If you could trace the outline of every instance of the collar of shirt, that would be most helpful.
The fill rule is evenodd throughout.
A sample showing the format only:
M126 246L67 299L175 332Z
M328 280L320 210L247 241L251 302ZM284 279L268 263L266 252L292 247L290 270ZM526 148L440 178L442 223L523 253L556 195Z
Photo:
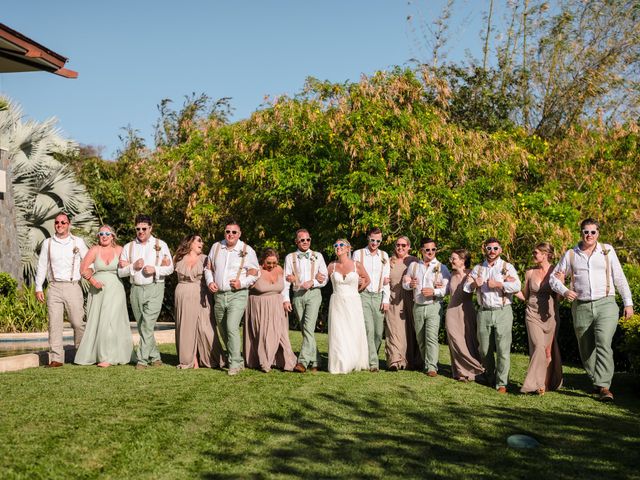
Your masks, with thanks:
M66 245L73 241L73 236L70 234L66 237L62 239L58 237L55 233L53 237L51 237L55 242L60 244L62 245Z
M486 259L485 259L482 265L484 267L488 269L498 268L502 268L503 261L501 257L498 257L492 266L491 267Z
M596 253L604 253L604 249L603 246L604 245L599 242L598 241L593 251L592 255ZM579 244L574 247L575 252L588 259L589 255L590 254L588 254L580 248L580 244Z
M240 239L236 243L233 247L228 247L227 244L226 240L223 240L219 243L221 244L221 248L225 249L229 251L236 251L240 252L241 251L244 244Z
M155 244L156 240L154 236L153 238L152 234L144 245L143 245L137 237L135 238L135 242L139 245L145 246L151 244Z

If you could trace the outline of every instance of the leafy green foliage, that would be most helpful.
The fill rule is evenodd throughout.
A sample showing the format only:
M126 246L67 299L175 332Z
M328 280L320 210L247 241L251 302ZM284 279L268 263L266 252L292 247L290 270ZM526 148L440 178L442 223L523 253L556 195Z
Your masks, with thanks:
M47 308L46 304L38 302L35 298L35 288L24 286L13 295L9 296L0 296L0 333L35 332L46 331L48 326Z
M14 297L16 293L17 289L18 283L10 274L4 272L0 272L0 296L9 297Z

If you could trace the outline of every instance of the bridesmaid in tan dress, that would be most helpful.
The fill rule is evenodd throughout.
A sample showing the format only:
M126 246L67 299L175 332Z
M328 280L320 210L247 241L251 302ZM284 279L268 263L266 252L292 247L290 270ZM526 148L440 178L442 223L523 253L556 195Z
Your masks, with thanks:
M202 253L204 243L199 235L191 235L184 238L177 249L174 259L175 270L178 278L174 301L176 329L176 344L179 360L178 368L183 369L205 367L223 368L225 362L222 347L217 333L215 329L211 308L212 298L203 279L203 273L208 257Z
M411 244L407 237L401 236L396 241L393 255L390 259L390 305L385 317L385 351L388 370L394 371L406 369L417 370L422 370L423 366L418 347L413 322L412 310L413 306L413 292L402 289L402 279L408 266L419 259L409 254Z
M288 318L283 306L282 292L284 288L283 270L278 264L278 256L276 251L270 248L265 250L260 259L261 268L259 278L251 288L245 314L244 335L244 357L247 367L259 369L266 373L270 371L273 366L288 371L292 371L297 361L291 346L288 334Z
M451 267L451 278L448 286L450 294L450 298L445 317L445 328L447 335L451 359L452 375L454 379L464 382L469 381L475 381L476 377L484 373L478 350L476 319L476 311L473 304L472 295L463 291L463 287L469 272L470 260L469 253L463 249L452 251L450 259Z
M537 244L533 252L534 261L537 267L526 272L523 292L518 292L517 297L526 302L526 323L529 341L530 361L529 368L521 389L522 393L530 393L535 392L542 396L546 391L559 389L562 384L562 367L560 353L557 341L557 334L559 326L559 302L549 283L549 277L552 271L550 262L553 258L554 252L553 246L546 242Z

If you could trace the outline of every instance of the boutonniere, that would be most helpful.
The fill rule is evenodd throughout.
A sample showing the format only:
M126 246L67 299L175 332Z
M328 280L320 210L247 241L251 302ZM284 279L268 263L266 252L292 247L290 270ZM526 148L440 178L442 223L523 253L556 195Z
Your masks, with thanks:
M433 273L437 275L439 272L440 274L440 264L436 264L433 268Z
M72 251L74 255L78 254L79 253L79 249L76 245L76 247L74 247Z
M313 262L317 261L317 257L318 258L316 253L313 253L310 258L311 261Z
M503 265L501 272L502 276L506 276L508 272L507 270L507 266L506 261Z
M383 255L381 259L381 264L384 265L387 263L387 260Z
M610 251L610 249L603 249L602 253L605 255L608 255Z
M162 251L161 250L161 246L159 244L154 246L154 250L156 250L158 252Z
M240 251L239 253L238 251L238 256L241 258L246 257L248 253L245 251Z

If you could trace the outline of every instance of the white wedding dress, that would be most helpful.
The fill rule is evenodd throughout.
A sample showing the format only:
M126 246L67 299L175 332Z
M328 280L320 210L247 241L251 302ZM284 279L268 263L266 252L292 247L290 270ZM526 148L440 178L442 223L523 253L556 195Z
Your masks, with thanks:
M333 374L346 373L356 370L368 370L368 348L362 306L358 289L359 276L355 269L354 263L354 271L350 272L345 276L335 270L330 276L333 288L329 306L329 317L328 340L329 345L328 358L328 371Z

